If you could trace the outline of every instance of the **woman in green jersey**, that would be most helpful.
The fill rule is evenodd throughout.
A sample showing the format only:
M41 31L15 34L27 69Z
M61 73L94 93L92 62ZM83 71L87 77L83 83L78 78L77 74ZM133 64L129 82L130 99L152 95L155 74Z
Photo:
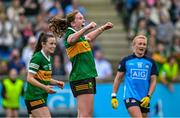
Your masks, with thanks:
M52 79L52 59L50 55L52 53L54 53L56 47L56 43L57 43L56 39L53 35L53 34L48 33L50 34L41 33L37 42L35 51L30 61L30 63L28 68L27 83L27 87L25 93L25 101L30 118L31 117L51 117L51 115L49 110L47 106L47 101L48 93L51 94L57 93L56 92L51 85L56 85L62 89L63 89L64 85L64 82Z
M92 22L86 26L85 25L85 20L82 14L78 11L73 11L73 12L67 15L66 19L61 19L60 17L56 16L55 16L49 20L49 27L52 32L58 37L62 37L65 33L64 42L66 49L67 54L69 58L72 63L72 70L69 78L70 84L73 94L77 99L78 111L78 117L92 117L93 113L94 94L96 93L96 84L95 77L97 77L97 74L95 66L94 59L91 48L89 42L93 41L99 35L106 30L110 29L114 26L111 22L107 22L106 24L99 27L94 30L91 30L96 27L96 23ZM89 31L91 31L89 33L85 34L85 33Z

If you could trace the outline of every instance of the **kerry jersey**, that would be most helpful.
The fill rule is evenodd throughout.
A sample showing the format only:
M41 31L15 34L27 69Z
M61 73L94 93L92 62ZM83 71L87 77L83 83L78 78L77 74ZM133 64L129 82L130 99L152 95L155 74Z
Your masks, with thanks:
M75 30L69 27L66 32L65 37L65 42L64 42L66 49L67 55L72 63L72 68L69 79L71 81L81 80L84 79L93 78L97 76L97 72L96 71L94 59L90 45L86 39L84 38L86 37L81 36L78 41L74 44L72 45L67 42L68 36L76 32Z
M28 72L35 74L34 77L35 79L43 84L47 85L49 84L52 77L52 59L51 57L47 57L42 50L34 54L31 60L30 61L29 67L28 68ZM25 95L25 99L28 100L33 100L45 98L47 97L48 93L44 90L29 83L27 83L27 85Z

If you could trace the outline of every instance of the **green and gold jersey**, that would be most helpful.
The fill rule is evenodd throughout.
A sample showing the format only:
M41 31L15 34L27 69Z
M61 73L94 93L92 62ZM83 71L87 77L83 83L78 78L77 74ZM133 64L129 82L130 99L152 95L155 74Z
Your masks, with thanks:
M80 80L84 79L93 78L97 76L97 72L95 66L94 58L92 52L89 42L84 38L86 37L81 36L79 40L74 44L72 45L67 42L68 36L76 32L75 30L69 27L66 32L65 36L65 40L64 42L66 49L67 54L69 58L72 63L72 69L71 71L69 80L72 81Z
M42 50L34 54L31 60L30 61L29 67L28 68L28 72L35 74L34 77L35 79L43 84L47 85L49 84L52 77L52 59L50 56L49 58L45 55L43 51ZM45 98L47 97L48 93L44 90L29 83L27 83L27 86L25 94L25 99L28 100L33 100Z

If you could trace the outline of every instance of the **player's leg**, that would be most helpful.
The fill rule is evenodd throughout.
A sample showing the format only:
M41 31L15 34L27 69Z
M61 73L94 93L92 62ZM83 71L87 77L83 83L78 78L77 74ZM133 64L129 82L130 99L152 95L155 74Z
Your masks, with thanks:
M92 117L93 113L94 97L95 92L96 94L96 83L95 78L91 78L87 79L81 80L70 82L71 89L73 93L74 97L78 98L77 99L78 111L78 117Z
M147 108L141 107L140 105L140 107L142 114L143 118L147 118L148 114L148 113L150 110L150 103Z
M93 113L94 101L94 94L84 94L77 96L78 111L78 117L92 117Z
M29 116L30 117L51 117L51 115L46 103L46 100L44 99L40 99L38 100L25 100L25 101L27 108Z
M51 118L51 115L49 110L48 107L44 106L45 107L42 107L35 109L31 111L33 117L40 117L45 118L43 117Z
M142 116L142 114L140 109L139 106L132 106L128 108L128 111L131 116L131 117L138 118L136 117L141 118Z
M131 117L138 117L138 118L142 117L142 113L140 108L139 103L136 99L132 98L127 98L129 99L124 100L126 107Z

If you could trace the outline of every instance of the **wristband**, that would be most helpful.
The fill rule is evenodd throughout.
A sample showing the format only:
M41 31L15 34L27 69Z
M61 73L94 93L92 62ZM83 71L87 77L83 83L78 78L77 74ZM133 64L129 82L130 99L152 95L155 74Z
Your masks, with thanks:
M149 95L146 96L149 97L151 100L151 96Z
M112 98L116 98L116 93L112 93L111 96Z

